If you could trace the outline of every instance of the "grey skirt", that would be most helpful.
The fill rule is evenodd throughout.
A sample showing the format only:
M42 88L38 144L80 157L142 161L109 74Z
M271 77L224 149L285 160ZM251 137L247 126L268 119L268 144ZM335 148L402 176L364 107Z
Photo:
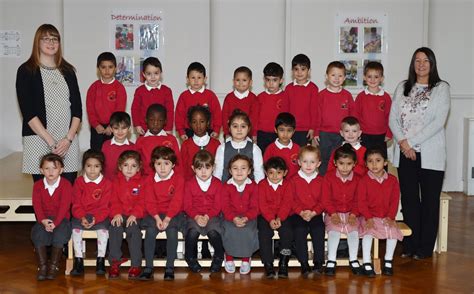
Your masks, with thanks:
M221 235L222 235L223 231L222 224L222 219L219 217L214 217L210 219L205 227L203 227L199 226L195 220L190 217L187 217L186 222L186 232L190 230L194 230L198 232L199 232L200 235L205 236L211 231L214 230Z
M255 251L259 249L258 235L257 230L257 223L256 218L255 220L249 221L245 227L239 228L231 221L223 220L223 227L224 231L222 236L223 244L226 254L231 256L238 257L251 257Z

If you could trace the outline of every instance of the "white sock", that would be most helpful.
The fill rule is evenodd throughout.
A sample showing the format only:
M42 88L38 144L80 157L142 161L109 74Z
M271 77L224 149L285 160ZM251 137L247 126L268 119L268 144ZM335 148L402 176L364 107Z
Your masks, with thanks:
M362 243L363 261L363 263L371 263L371 252L372 242L373 236L369 235L365 235L363 238Z
M82 234L83 230L79 229L73 229L72 232L72 238L75 257L79 258L83 258L82 238Z
M384 259L387 260L392 261L397 242L397 239L387 239L386 242L386 250ZM385 263L386 268L387 267L391 267L391 263Z
M102 229L98 230L96 230L97 236L97 251L98 249L97 257L105 257L106 249L109 235L108 230Z
M359 238L358 231L353 231L348 234L347 237L349 252L349 261L352 261L357 260L357 256L359 243Z
M337 250L340 239L341 234L339 232L333 231L329 231L328 234L328 239L327 243L328 249L328 260L331 261L336 261Z

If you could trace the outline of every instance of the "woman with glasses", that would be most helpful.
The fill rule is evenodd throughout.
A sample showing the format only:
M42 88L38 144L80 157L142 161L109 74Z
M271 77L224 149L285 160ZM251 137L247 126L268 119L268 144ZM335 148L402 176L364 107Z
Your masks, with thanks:
M60 41L60 35L57 29L52 24L43 24L37 29L33 42L31 57L17 69L16 88L18 101L23 118L22 132L23 140L23 173L31 174L35 182L42 178L38 165L42 156L51 152L62 157L64 162L64 171L63 176L73 183L80 165L79 143L76 135L79 128L82 116L82 107L80 94L74 67L63 58Z

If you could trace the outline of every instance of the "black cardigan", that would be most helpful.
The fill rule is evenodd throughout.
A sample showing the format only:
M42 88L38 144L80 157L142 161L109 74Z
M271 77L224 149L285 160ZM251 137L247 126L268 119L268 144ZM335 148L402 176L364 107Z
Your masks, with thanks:
M18 101L23 118L22 131L22 136L26 136L35 135L34 131L29 127L28 122L35 117L39 118L45 128L47 127L46 118L46 113L44 92L40 69L38 68L33 72L27 68L25 63L18 68L16 80L16 89ZM69 98L71 105L71 118L76 117L82 120L82 103L76 75L74 71L63 73L63 74L70 92Z

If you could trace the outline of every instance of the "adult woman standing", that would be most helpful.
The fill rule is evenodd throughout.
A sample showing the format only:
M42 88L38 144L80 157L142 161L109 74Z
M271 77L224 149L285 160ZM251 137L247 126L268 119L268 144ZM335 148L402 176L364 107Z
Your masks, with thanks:
M74 67L63 58L60 43L60 35L57 29L51 24L43 24L37 30L34 37L32 53L29 59L19 67L17 72L16 87L18 101L23 118L22 132L23 140L23 165L22 172L32 174L34 182L42 178L39 168L40 157L51 152L63 157L65 166L63 175L72 183L77 175L80 165L79 143L76 135L82 118L82 106L80 94Z
M405 223L412 229L412 235L403 239L403 252L402 257L412 257L416 259L423 259L432 256L438 229L440 197L443 182L446 163L446 148L445 125L450 107L450 85L439 78L435 56L432 50L423 46L414 52L410 65L408 79L400 83L397 87L394 94L389 123L394 136L395 143L394 166L398 167L398 172L400 183L402 211Z

